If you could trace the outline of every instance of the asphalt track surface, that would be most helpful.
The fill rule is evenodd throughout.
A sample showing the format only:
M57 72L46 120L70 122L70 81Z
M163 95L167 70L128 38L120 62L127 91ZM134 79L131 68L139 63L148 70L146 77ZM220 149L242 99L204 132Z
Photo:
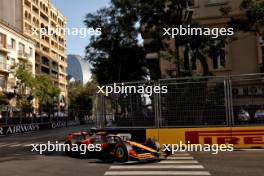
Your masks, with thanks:
M57 141L62 142L69 131L87 130L91 127L83 125L73 127L33 132L0 137L0 176L83 176L100 176L109 175L116 176L120 175L125 176L132 175L137 176L149 175L153 176L160 175L203 175L226 176L264 176L264 150L224 152L214 155L205 152L185 153L177 153L164 160L137 164L121 164L113 162L104 162L96 159L78 158L72 158L67 156L62 152L51 152L41 155L36 152L31 152L32 148L29 144L46 143L49 141Z

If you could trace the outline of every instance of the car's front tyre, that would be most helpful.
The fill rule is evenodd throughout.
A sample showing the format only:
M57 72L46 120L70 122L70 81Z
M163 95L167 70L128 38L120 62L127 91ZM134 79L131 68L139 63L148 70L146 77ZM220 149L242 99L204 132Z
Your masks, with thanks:
M115 157L115 161L122 163L127 162L128 160L128 152L125 146L123 145L118 145L115 147L115 151L114 155Z

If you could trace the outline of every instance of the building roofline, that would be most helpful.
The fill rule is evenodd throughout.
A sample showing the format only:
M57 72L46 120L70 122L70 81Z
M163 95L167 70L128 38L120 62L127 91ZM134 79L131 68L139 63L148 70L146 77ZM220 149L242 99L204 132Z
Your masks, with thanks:
M51 5L51 9L56 11L60 17L63 17L63 20L67 21L67 19L65 15L49 0L47 0L47 1L49 5L50 7Z

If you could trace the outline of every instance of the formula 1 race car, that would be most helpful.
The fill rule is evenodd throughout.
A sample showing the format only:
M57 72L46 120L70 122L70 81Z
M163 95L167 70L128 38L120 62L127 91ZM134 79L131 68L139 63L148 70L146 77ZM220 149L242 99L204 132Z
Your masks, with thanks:
M70 133L66 138L65 144L67 144L71 146L69 150L65 151L68 155L73 156L80 155L81 150L73 150L73 146L79 146L83 145L87 147L85 155L89 158L97 158L105 161L108 160L124 163L130 161L145 161L158 159L162 159L166 154L160 152L160 147L158 142L149 138L144 145L136 142L130 141L131 135L129 134L108 134L105 132L98 132L95 134L90 134L86 132L77 132L75 133Z

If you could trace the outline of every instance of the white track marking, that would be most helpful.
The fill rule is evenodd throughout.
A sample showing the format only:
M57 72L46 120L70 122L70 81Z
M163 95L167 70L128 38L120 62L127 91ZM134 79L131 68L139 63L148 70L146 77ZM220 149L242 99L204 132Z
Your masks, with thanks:
M196 164L199 162L195 160L176 160L178 161L174 160L162 160L164 161L160 161L159 163L164 164L188 164L186 163L191 164Z
M167 157L166 159L175 160L193 160L194 158L190 156L185 156L187 157L181 156L169 156L171 157Z
M155 165L151 164L153 165L125 165L115 166L111 166L110 169L201 169L205 168L201 165Z
M122 175L130 175L128 176L135 175L167 175L165 176L172 175L201 175L199 176L212 175L209 172L205 171L108 171L103 175L115 175L113 176Z
M1 143L0 148L3 147L9 147L9 146L17 144L18 143L6 143L2 145Z

